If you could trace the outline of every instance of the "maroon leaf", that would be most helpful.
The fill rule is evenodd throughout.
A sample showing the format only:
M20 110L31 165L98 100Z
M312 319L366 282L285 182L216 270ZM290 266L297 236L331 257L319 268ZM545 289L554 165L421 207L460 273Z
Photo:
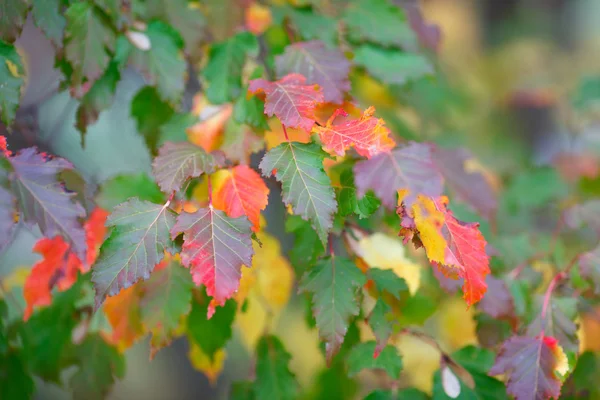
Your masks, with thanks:
M299 73L306 77L307 84L317 84L322 88L325 102L343 103L344 93L350 90L350 83L348 79L348 75L350 70L350 63L341 51L337 49L333 50L327 49L322 41L313 41L297 43L287 46L283 55L277 56L275 61L276 65L277 75L280 77L290 73Z
M566 357L555 339L549 336L529 337L515 336L504 342L493 367L489 371L490 375L506 374L508 378L507 383L507 392L515 397L515 400L545 400L551 397L558 398L560 394L561 384L557 371L564 371Z
M189 267L196 285L205 284L208 296L213 296L216 303L222 306L232 296L239 286L242 265L251 266L253 251L251 240L251 224L245 216L237 218L230 218L223 212L212 207L200 209L193 213L184 212L178 216L176 224L171 231L173 239L181 233L184 233L184 242L181 253L181 259L184 266ZM214 310L214 305L209 310L209 318Z
M59 172L73 168L71 163L61 158L53 158L43 153L38 153L35 148L26 148L8 159L15 171L11 178L19 207L25 221L30 224L37 223L43 235L50 238L60 234L71 245L81 260L85 259L86 249L85 231L79 219L85 217L86 213L83 207L72 199L75 193L69 193L57 178Z
M405 206L410 206L419 194L435 197L442 195L443 185L443 179L432 160L431 146L413 142L404 147L400 147L389 153L382 153L368 160L358 162L354 167L355 179L358 195L362 197L371 188L389 210L395 209L397 202L397 190L408 190L408 194L404 199Z
M466 162L474 157L468 150L463 148L449 149L435 147L432 151L433 159L443 177L444 177L449 187L458 197L462 201L472 206L475 210L488 219L494 215L498 206L496 196L492 187L482 174L475 172L468 172L466 169Z
M513 298L506 284L503 280L496 278L489 274L486 279L486 283L488 288L486 294L482 299L479 304L480 309L487 314L496 319L505 318L514 318L514 303Z
M265 113L269 116L276 115L285 126L295 128L301 128L309 132L315 123L314 116L315 107L324 101L323 90L316 85L306 85L306 79L303 75L295 74L288 74L278 81L270 82L263 79L258 79L250 81L248 91L255 94L265 92Z

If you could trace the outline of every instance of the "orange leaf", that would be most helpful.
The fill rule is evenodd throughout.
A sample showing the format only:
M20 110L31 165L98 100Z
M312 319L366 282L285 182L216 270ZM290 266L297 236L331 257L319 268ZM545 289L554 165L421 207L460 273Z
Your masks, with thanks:
M268 122L270 130L265 132L264 137L267 149L270 150L287 141L280 121L275 118L271 118ZM311 142L311 134L301 129L298 129L286 127L289 141L295 142L306 143Z
M245 21L249 31L256 35L259 35L265 32L272 23L273 18L271 13L270 8L267 7L255 2L253 2L245 11Z
M105 221L108 214L104 209L96 208L90 215L84 226L86 237L87 251L85 264L71 251L70 246L60 235L53 238L42 238L35 244L33 251L42 255L42 260L34 265L24 284L24 295L26 302L26 307L24 315L24 321L29 318L35 306L46 306L52 303L52 290L55 286L61 291L66 290L72 286L77 279L78 272L86 273L97 256L99 248L104 239L106 232Z
M223 171L227 175L221 183L215 187L212 199L214 207L226 212L229 217L236 218L245 214L253 225L253 231L258 231L260 224L260 211L265 209L268 202L268 198L269 190L259 174L251 168L245 165L239 165L228 171Z
M399 213L402 219L402 228L400 234L409 240L416 232L430 260L447 277L455 279L464 278L463 292L465 301L470 306L481 300L487 289L485 278L490 273L489 264L489 258L486 252L486 241L478 228L479 223L464 223L456 219L447 207L447 198L443 197L436 199L419 195L416 202L408 209L399 206Z
M337 109L329 119L325 126L318 126L313 129L320 135L323 144L323 148L330 153L344 156L346 150L353 146L360 155L370 158L373 156L382 152L388 152L395 147L395 143L389 135L389 130L384 126L385 122L381 119L373 117L376 108L370 106L359 119L355 119L336 124L332 124L336 117L340 115L344 116L348 114L342 109Z
M250 81L249 88L249 92L255 94L263 92L266 96L265 107L265 113L269 116L275 115L287 127L297 127L306 130L307 132L311 130L315 122L315 107L319 104L324 102L323 90L317 85L306 85L306 78L300 74L292 73L275 82L270 82L263 79L257 79Z
M194 107L193 111L194 115L198 115L199 121L186 130L189 140L196 145L202 147L205 151L210 152L218 148L225 125L232 114L234 107L230 104L226 104L222 106L215 106L209 105L203 97L196 97L194 100Z
M116 346L120 352L123 352L131 346L144 332L141 320L139 304L141 294L140 285L136 284L121 291L116 295L107 298L104 303L104 312L112 328L112 333L108 334L103 332L106 341Z

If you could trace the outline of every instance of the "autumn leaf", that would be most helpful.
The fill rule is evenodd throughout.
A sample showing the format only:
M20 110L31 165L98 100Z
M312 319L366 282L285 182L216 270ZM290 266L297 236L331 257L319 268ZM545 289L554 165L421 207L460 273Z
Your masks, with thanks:
M536 305L538 313L528 327L526 332L528 336L537 336L541 332L558 340L562 348L568 352L578 353L579 348L578 327L575 321L578 315L578 310L577 299L568 297L562 297L552 296L546 310L545 315L541 315L544 301L542 295L536 299Z
M183 268L176 256L168 255L161 263L156 266L149 279L142 284L141 297L139 304L141 321L145 330L152 333L150 344L151 348L150 357L152 358L161 348L170 344L178 328L183 317L189 313L192 294L193 283L189 272Z
M203 351L201 347L193 342L191 342L188 356L191 365L197 370L203 373L207 378L210 384L213 386L217 383L217 379L223 370L226 357L225 349L219 349L212 359Z
M269 190L259 174L251 168L245 165L240 165L228 170L224 170L220 171L212 178L218 182L214 187L212 199L215 208L225 211L229 217L236 218L246 215L252 224L252 230L257 232L260 227L260 212L267 207Z
M557 340L549 336L528 337L514 336L504 343L489 374L493 375L506 374L508 378L507 383L507 392L518 400L532 400L552 398L558 399L561 387L561 379L559 374L564 375L568 368L567 359L562 349L558 344Z
M205 284L208 295L213 297L216 304L223 306L226 300L232 297L239 286L242 265L250 266L253 253L251 238L251 225L246 217L230 218L224 213L211 207L200 209L193 213L181 213L171 231L171 235L174 239L182 232L184 241L181 253L181 257L183 265L190 268L195 285ZM214 312L214 306L208 309L209 318Z
M106 233L106 229L104 225L107 216L107 212L97 207L90 215L89 220L84 224L85 229L87 248L86 258L83 262L73 253L69 244L59 235L52 238L42 238L35 244L33 251L39 253L43 259L34 265L24 284L23 293L26 303L23 319L27 320L31 316L34 307L50 305L52 301L52 288L57 287L61 292L68 289L76 282L79 272L86 273L95 260L100 246Z
M284 125L294 128L301 128L309 132L315 123L314 118L315 107L324 101L322 89L316 85L307 85L305 76L298 74L288 74L279 80L274 82L270 82L263 79L258 79L250 81L248 89L250 93L257 94L264 92L266 97L265 108L265 113L269 116L276 115Z
M263 175L267 177L274 174L277 180L281 182L283 191L282 195L284 203L292 206L295 214L302 216L305 220L309 220L323 243L327 243L327 234L333 225L332 216L337 208L334 192L329 179L323 168L323 161L327 155L322 150L319 145L314 143L304 144L293 142L286 142L266 153L259 166Z
M400 233L406 239L410 239L414 231L418 232L420 241L424 247L430 261L439 268L441 272L448 277L455 279L459 277L464 279L463 291L465 300L469 306L481 300L487 288L485 281L486 275L490 273L489 264L489 258L486 252L486 242L476 223L467 224L457 220L447 208L447 198L441 198L436 200L419 195L416 201L408 211L402 207L398 208L402 218L402 229Z
M297 73L305 76L307 84L317 84L323 89L324 101L339 104L343 102L345 92L350 91L350 83L348 77L351 64L340 50L326 48L323 42L315 40L314 41L295 43L286 47L283 54L275 58L276 70L279 78L291 73Z
M516 317L514 306L514 300L507 285L503 280L490 275L488 275L486 279L487 290L485 295L481 300L479 304L480 309L487 314L496 319L499 319L503 318L511 320Z
M123 352L131 347L145 332L141 319L140 310L140 303L141 289L140 285L133 285L106 299L103 305L103 310L112 330L111 332L102 332L104 338L110 343L117 347L120 352Z
M183 185L189 178L198 177L205 173L211 174L219 163L220 158L207 153L201 148L193 144L185 142L177 143L166 142L159 150L158 156L154 159L153 166L153 172L157 182L163 191L169 194L175 191L180 191Z
M303 276L300 285L300 291L312 293L312 309L321 338L326 341L326 353L329 364L333 357L340 349L347 331L350 318L359 314L359 305L357 297L359 289L366 283L366 276L347 258L330 256L321 260Z
M434 197L441 196L443 188L443 180L432 160L431 148L427 144L411 143L406 146L399 147L389 153L381 153L368 160L360 161L354 166L355 182L359 197L363 197L368 190L372 190L379 197L386 208L392 210L396 208L398 190L407 190L408 193L404 201L408 204L413 203L419 193Z
M302 129L286 128L287 139L281 123L277 118L271 118L268 122L269 129L265 132L264 136L267 149L268 151L278 146L283 143L290 141L290 142L309 143L311 142L311 137L310 133Z
M199 94L194 97L194 103L192 111L196 121L193 125L186 128L185 131L190 142L202 148L208 152L216 150L219 146L223 138L223 134L226 124L230 119L233 112L233 108L231 104L225 104L221 106L210 105L205 98ZM261 107L261 115L263 115Z
M85 233L79 218L85 217L85 210L79 203L73 200L75 193L68 192L57 178L59 172L73 169L72 164L61 158L52 158L44 153L38 153L35 148L26 148L8 159L13 168L14 173L12 179L19 208L24 220L30 224L37 223L44 236L50 238L60 234L70 245L78 257L84 258L86 253Z
M373 117L375 111L375 107L369 107L363 114L360 119L347 121L339 124L333 124L333 122L338 115L346 115L345 111L341 109L336 110L328 120L325 126L317 126L314 130L319 134L325 150L343 157L347 149L354 147L359 154L368 158L371 158L377 154L390 152L395 146L394 140L389 136L390 132L385 126L385 122L381 119Z
M106 296L112 296L141 279L146 280L154 268L164 257L164 251L171 248L169 237L169 232L175 221L173 213L168 207L170 203L162 205L155 204L134 198L116 207L108 218L106 224L111 230L108 238L103 245L97 262L92 268L92 280L96 294L95 299L96 309L102 304Z

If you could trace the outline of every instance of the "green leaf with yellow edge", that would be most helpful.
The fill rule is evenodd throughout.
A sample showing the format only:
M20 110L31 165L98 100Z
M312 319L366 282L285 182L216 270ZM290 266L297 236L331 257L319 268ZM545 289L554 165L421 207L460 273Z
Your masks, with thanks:
M73 68L70 79L73 85L81 85L84 81L93 82L100 77L108 65L109 61L109 56L105 48L113 52L116 41L115 32L105 23L101 11L93 4L89 2L75 2L70 5L65 14L67 19L65 34L65 56Z
M188 357L192 366L205 375L213 387L217 382L217 380L223 369L226 356L225 349L222 348L217 351L212 358L208 356L198 344L193 341L189 343L190 347L188 354Z
M11 125L15 117L21 96L21 92L24 82L25 72L20 55L17 52L16 48L12 45L0 40L0 82L3 82L0 86L0 117L2 122L7 125Z
M117 378L122 379L125 375L125 360L123 355L119 353L117 349L111 346L100 336L96 334L86 337L83 342L74 349L73 357L79 368L71 378L69 382L75 398L88 399L92 400L96 399L100 400L105 398L110 388L115 382Z
M398 379L403 366L401 357L395 347L387 345L376 358L373 355L375 351L376 345L375 341L367 341L359 344L353 347L347 357L348 372L350 377L354 376L364 369L378 369L383 370L394 380Z
M156 267L149 280L145 282L140 306L141 319L145 329L152 333L151 344L151 357L161 348L169 344L179 327L183 316L189 314L191 307L192 292L193 284L191 274L180 263L175 257L170 257Z
M276 337L271 335L267 335L262 337L258 342L256 352L257 356L256 367L256 380L254 384L254 391L257 399L289 400L296 399L298 394L298 384L294 375L289 368L291 356L284 347L282 342Z
M258 44L255 36L248 32L242 32L221 43L216 43L211 46L208 63L202 71L203 78L208 82L208 87L205 92L205 94L209 101L214 104L221 104L226 102L235 100L242 92L242 71L248 54L254 54L258 52Z
M295 214L305 219L310 220L313 227L317 232L323 244L327 243L327 235L333 224L333 214L337 208L337 204L331 182L323 167L323 161L328 155L322 150L320 145L314 143L304 144L296 142L285 142L266 153L259 166L264 176L269 177L274 173L276 179L282 183L283 200L286 205L291 205Z
M236 302L231 299L225 302L224 306L217 308L213 316L208 320L207 315L211 298L207 296L204 290L197 292L192 303L192 309L187 319L187 330L189 339L200 347L205 354L213 361L218 351L224 347L231 337L232 333L232 324L235 317L237 306Z
M312 293L312 307L320 337L326 342L326 357L329 363L339 350L347 332L350 318L357 315L360 311L359 290L366 282L366 277L356 266L352 261L342 257L329 256L317 262L315 266L304 275L300 283L300 291Z

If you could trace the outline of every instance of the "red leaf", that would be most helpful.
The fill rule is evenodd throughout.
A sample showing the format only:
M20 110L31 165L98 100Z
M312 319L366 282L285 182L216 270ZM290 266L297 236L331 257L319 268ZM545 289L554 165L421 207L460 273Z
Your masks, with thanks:
M565 355L555 338L545 336L533 337L515 336L504 342L493 367L489 371L490 375L506 374L508 378L507 383L507 392L515 397L515 400L536 400L552 398L558 398L560 394L561 382L557 372L565 373L568 363Z
M339 124L333 124L334 119L339 115L346 115L345 111L341 109L336 110L326 123L326 126L319 126L314 129L320 136L323 143L323 148L330 153L334 153L340 156L344 156L346 150L353 146L360 155L370 158L382 152L389 153L395 146L395 142L389 136L389 131L385 126L383 119L374 118L373 115L375 111L375 107L369 107L363 114L361 118L343 122Z
M91 214L84 226L86 237L87 251L85 264L76 256L71 247L60 235L53 238L42 238L35 245L32 250L42 255L42 260L34 265L24 285L24 295L26 302L26 307L24 315L24 320L28 319L36 306L46 306L51 304L52 298L51 290L56 287L61 291L68 290L77 280L78 272L86 273L95 260L97 256L100 245L104 239L106 232L104 224L108 214L104 209L96 208Z
M215 190L212 197L214 207L221 210L225 211L229 217L235 218L246 215L253 225L252 229L256 232L260 227L260 211L267 207L269 190L259 174L251 168L245 165L239 165L228 171L223 171L226 176L222 182L215 186Z
M211 206L192 213L185 212L179 215L176 222L171 231L173 239L181 233L184 233L184 242L181 253L181 259L184 266L189 267L196 285L205 284L208 295L214 297L214 303L222 306L232 296L239 286L242 265L250 266L253 253L251 238L251 225L246 217L234 218L229 218L221 211L216 210ZM209 318L214 310L214 305L209 310Z
M276 115L285 126L302 128L309 132L315 123L314 118L315 107L320 103L324 102L323 90L317 85L306 85L306 79L303 75L297 74L288 74L278 81L270 82L263 79L258 79L250 81L249 86L249 92L254 94L264 92L266 96L265 107L265 113L269 116Z

